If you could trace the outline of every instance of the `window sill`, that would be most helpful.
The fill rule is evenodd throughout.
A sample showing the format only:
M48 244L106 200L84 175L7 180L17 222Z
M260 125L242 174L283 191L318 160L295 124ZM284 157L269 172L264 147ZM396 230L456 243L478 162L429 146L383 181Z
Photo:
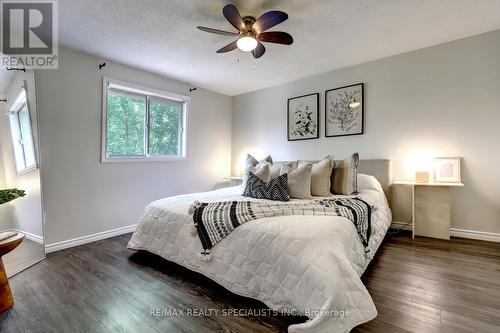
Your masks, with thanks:
M29 168L25 169L24 169L18 172L16 172L16 176L20 176L25 175L34 171L38 169L38 168L36 165Z
M186 161L188 157L178 156L165 156L163 157L105 157L101 159L101 163L125 163L150 162L156 162L179 161Z

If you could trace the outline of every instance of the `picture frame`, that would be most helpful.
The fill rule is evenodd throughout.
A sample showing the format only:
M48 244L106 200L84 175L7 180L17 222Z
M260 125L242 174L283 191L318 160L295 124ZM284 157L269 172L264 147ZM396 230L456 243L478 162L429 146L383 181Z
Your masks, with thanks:
M315 139L319 139L319 92L305 95L289 98L287 102L287 137L288 141L293 141Z
M364 83L358 83L327 90L325 92L325 137L335 137L357 135L364 134Z
M441 183L461 183L461 176L460 157L439 157L433 159L434 165L434 182Z

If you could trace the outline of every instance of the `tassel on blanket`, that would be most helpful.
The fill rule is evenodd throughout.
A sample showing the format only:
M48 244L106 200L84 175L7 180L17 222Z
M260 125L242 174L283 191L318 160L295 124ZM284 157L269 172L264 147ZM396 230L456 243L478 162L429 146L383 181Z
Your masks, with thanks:
M211 260L212 262L213 256L210 251L211 250L205 250L200 253L200 257L201 261L206 262L210 262Z
M368 248L366 248L365 251L365 258L369 260L373 259L373 255L372 251Z
M196 209L201 206L201 203L198 201L194 201L190 206L188 210L188 214L191 215L193 215Z

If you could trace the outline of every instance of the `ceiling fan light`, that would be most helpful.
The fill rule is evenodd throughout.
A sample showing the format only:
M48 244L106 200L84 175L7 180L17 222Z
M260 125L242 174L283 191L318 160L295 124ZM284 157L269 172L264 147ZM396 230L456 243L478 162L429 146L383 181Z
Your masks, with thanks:
M252 37L248 36L244 36L244 37L239 38L237 42L237 46L240 50L245 52L249 52L253 50L257 47L258 43L256 39Z
M357 107L360 105L360 102L355 100L356 101L354 101L350 103L349 102L349 106L352 110L353 109Z

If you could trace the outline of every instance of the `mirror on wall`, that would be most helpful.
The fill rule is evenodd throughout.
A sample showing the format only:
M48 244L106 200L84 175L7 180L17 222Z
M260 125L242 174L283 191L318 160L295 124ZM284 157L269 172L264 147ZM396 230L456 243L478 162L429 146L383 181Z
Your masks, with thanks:
M0 255L7 278L14 275L45 258L43 216L39 161L38 126L35 72L28 70L24 71L0 69L0 223Z

